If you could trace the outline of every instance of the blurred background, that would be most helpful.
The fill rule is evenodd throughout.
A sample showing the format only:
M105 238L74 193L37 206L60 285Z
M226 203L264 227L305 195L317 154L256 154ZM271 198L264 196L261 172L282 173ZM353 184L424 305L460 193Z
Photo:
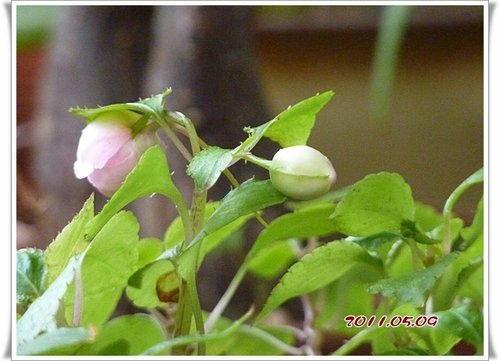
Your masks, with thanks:
M76 180L73 171L77 142L85 122L66 113L71 106L92 107L147 97L172 86L173 93L167 104L171 109L182 111L196 122L202 136L210 143L233 148L245 137L243 126L262 124L289 106L320 91L332 90L337 94L318 116L309 144L329 156L338 172L337 188L350 184L373 172L388 171L400 173L412 187L415 199L441 209L448 196L459 183L483 165L484 93L484 71L483 6L296 6L214 7L180 6L24 6L16 6L17 40L16 74L17 94L17 247L34 246L45 247L78 211L92 190L85 180ZM159 199L135 204L144 235L159 237L173 211ZM461 200L456 209L464 219L471 219L482 189L476 189ZM182 181L184 165L180 159L171 159L176 175ZM223 184L210 194L214 200L228 191L228 185ZM251 170L235 169L241 181L251 176ZM275 148L269 144L262 148L260 155L271 156Z

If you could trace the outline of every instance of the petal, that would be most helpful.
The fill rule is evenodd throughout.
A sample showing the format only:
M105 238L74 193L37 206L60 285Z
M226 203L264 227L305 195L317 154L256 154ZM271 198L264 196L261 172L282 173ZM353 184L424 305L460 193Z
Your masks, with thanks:
M128 142L131 142L132 136L130 129L119 124L113 123L98 123L94 122L89 124L82 132L77 151L77 159L74 165L75 175L79 178L83 178L89 175L95 169L99 169L105 166L108 161Z
M132 142L129 142L122 147L119 152L109 159L105 166L99 169L95 169L88 177L89 182L95 186L100 192L109 197L119 188L127 176L137 163L141 155L136 150Z

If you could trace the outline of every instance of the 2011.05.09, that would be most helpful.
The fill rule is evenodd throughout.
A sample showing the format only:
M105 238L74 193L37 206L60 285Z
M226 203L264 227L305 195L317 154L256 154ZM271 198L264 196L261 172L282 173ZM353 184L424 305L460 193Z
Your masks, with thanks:
M365 326L369 327L373 326L380 327L397 327L401 326L410 327L422 327L426 326L435 327L438 323L438 316L434 315L421 315L417 316L405 315L395 315L391 316L383 315L377 320L377 315L372 315L368 317L364 315L348 315L343 318L346 323L346 327L355 327L360 328Z

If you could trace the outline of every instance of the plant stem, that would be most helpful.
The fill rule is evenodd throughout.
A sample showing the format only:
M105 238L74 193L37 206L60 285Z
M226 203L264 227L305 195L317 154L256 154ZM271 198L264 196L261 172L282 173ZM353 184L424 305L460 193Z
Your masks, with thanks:
M180 305L176 319L175 336L189 334L191 322L191 318L194 317L198 332L202 335L204 331L203 319L196 284L196 277L199 249L199 243L194 250L195 254L195 261L192 266L186 279L182 279L178 305ZM160 122L164 130L172 141L176 146L187 161L190 161L201 149L196 131L193 124L190 119L179 113L168 112L165 116L165 122ZM190 214L186 209L179 209L184 226L185 232L185 238L183 246L187 247L194 237L203 227L207 193L195 190ZM170 124L179 124L184 127L190 140L192 155L184 146L172 129ZM205 345L201 341L198 345L198 354L202 355L205 354Z
M445 233L443 243L443 252L445 255L451 252L452 245L451 234L451 225L452 213L454 206L463 193L473 185L478 183L483 182L483 168L481 168L471 175L460 184L452 193L448 198L443 208L444 224L444 229Z
M444 212L444 227L443 248L443 255L448 255L451 251L452 246L451 231L451 213Z
M405 239L409 246L412 254L413 269L416 273L420 268L420 261L424 261L424 256L421 251L418 247L414 239L410 238Z
M190 141L193 155L196 155L201 149L200 143L204 143L198 136L194 125L190 119L183 114L179 112L167 112L166 117L167 121L169 121L173 124L179 125L180 127L175 129L180 130L183 134L187 135Z
M271 162L271 161L268 160L263 158L258 157L250 153L246 153L241 155L241 159L243 159L259 166L267 170L269 170Z
M310 296L306 294L306 295L301 296L301 299L304 312L304 321L303 330L305 337L305 342L303 346L302 346L304 350L306 355L316 355L317 351L315 350L315 346L317 334L313 327L314 318L314 314L311 302Z
M195 260L190 271L190 277L187 279L189 291L191 299L191 306L197 330L202 336L205 331L201 307L197 290L196 275L198 268L198 260L201 243L198 243L193 251L195 252ZM198 190L195 186L191 213L193 236L197 234L202 230L204 223L205 211L207 199L207 192ZM187 132L190 142L193 156L199 153L201 149L198 136L194 125L190 119L179 113L175 114L180 114L180 118ZM198 345L198 355L205 355L205 344L201 341ZM192 239L186 239L185 245L187 246L192 240Z
M189 291L185 280L181 280L179 295L179 299L177 313L175 323L174 337L182 336L189 334L191 322L192 314L191 309L191 305Z
M170 337L171 330L172 324L172 319L169 318L159 311L158 309L153 308L148 310L152 317L156 319L163 327L169 336Z
M196 329L200 335L203 335L205 332L203 317L201 311L201 307L197 290L196 279L196 275L194 272L191 280L188 280L188 284L189 290L191 297L191 303L193 316L195 320ZM205 355L206 351L204 342L198 342L198 355Z
M370 337L372 333L379 329L373 326L372 327L366 328L361 331L354 336L345 343L342 346L332 353L332 355L347 355L353 351Z
M162 129L178 150L185 159L189 162L192 158L193 157L189 151L177 136L168 123L161 121L160 125Z
M205 330L197 288L196 281L196 276L198 265L199 252L201 247L201 242L197 242L194 249L195 255L189 279L187 280L190 293L193 313L197 330L202 335L204 334ZM204 223L204 219L206 204L207 194L206 190L202 192L195 189L191 215L194 234L198 234L202 230ZM205 346L202 342L198 344L198 354L201 355L205 354Z
M229 181L234 188L238 187L239 185L239 183L232 173L229 169L225 169L223 172L223 173Z
M274 336L261 329L256 327L253 327L243 324L240 327L241 331L243 332L257 337L269 344L279 349L285 353L291 355L303 355L304 353L301 348L294 347L287 344L282 341Z
M245 275L247 271L248 267L245 262L238 270L229 285L222 297L219 300L219 301L212 311L210 315L205 324L205 332L209 332L213 328L215 324L222 314L239 286Z

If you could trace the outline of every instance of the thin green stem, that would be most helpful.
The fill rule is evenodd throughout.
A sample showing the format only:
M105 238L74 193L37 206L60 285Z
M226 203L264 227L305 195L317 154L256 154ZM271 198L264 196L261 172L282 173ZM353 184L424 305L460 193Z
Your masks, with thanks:
M185 127L185 126L180 124L181 122L180 120L176 120L174 126L173 124L173 129L183 135L187 137L189 137L189 133ZM202 138L198 137L198 143L203 149L209 147L209 146Z
M183 133L187 135L190 141L193 155L197 154L201 149L201 144L200 139L197 134L195 127L191 120L183 114L179 112L169 112L165 115L167 120L174 124L180 125L180 129L184 129Z
M190 276L187 280L191 301L192 312L195 320L196 327L199 333L203 335L205 330L197 288L196 281L196 274L198 266L198 260L201 243L198 243L193 251L195 252L195 262L191 265ZM195 235L203 229L206 204L207 200L207 192L196 189L195 188L191 210L191 218L193 233L193 238L186 238L185 245L186 246L191 242ZM180 113L174 113L182 122L187 132L188 137L190 141L193 157L201 151L199 139L194 125L191 120ZM205 344L202 342L198 342L198 355L205 355Z
M256 337L273 346L279 349L285 353L289 355L304 355L304 349L291 346L285 343L279 339L272 335L259 328L249 326L244 324L240 326L240 330L244 333L246 333Z
M197 290L196 279L196 275L197 274L193 273L193 277L188 281L188 285L191 298L191 303L193 315L195 322L196 328L199 334L202 335L206 332L205 331L203 317L201 311L201 307ZM204 342L198 342L198 355L205 355L206 349ZM199 248L200 243L195 247Z
M250 153L246 153L241 155L241 159L243 159L261 167L267 170L269 170L270 169L271 161L268 160L263 158L258 157Z
M194 250L195 254L194 260L190 274L190 278L187 280L190 292L193 314L198 332L203 335L205 331L204 323L196 284L196 274L198 266L199 253L201 246L201 242L198 242L195 246ZM207 191L201 192L195 189L192 208L191 212L194 234L198 234L203 228L207 196ZM198 343L198 355L205 355L205 346L203 342Z
M260 214L261 213L256 212L255 214L256 218L259 222L264 228L267 228L269 225L265 220Z
M182 142L177 136L168 123L164 122L160 122L160 125L162 129L178 150L181 154L188 162L192 160L192 155Z
M184 199L178 190L177 193L173 199L180 217L182 221L185 237L185 239L191 241L194 237L194 229L192 219L188 208Z
M239 185L239 183L232 173L229 169L225 169L223 172L223 173L229 181L234 188L238 187Z
M180 285L178 306L175 323L174 336L175 337L181 336L189 334L191 322L192 315L190 298L189 291L186 280L182 280Z
M342 346L332 353L332 355L348 355L364 342L370 338L372 333L377 331L379 329L373 326L372 327L366 328L362 330L346 342Z
M444 231L445 231L443 243L443 253L447 254L451 252L452 245L451 232L451 226L452 212L455 205L458 200L467 189L476 184L483 182L484 173L482 167L461 183L451 194L448 198L443 208L444 224Z
M407 238L405 239L410 248L412 256L413 267L414 271L418 271L421 267L420 263L425 261L425 256L421 250L418 247L415 240L411 238Z
M199 298L196 286L196 273L198 260L199 246L194 250L196 253L194 262L187 278L182 280L179 301L179 309L176 319L175 332L176 336L189 334L192 316L194 317L197 329L200 334L204 334L204 327ZM190 119L179 113L174 113L170 112L166 114L166 122L160 122L163 129L177 148L188 162L198 153L201 149L196 131ZM194 237L203 227L206 202L206 192L199 192L195 189L191 211L190 213L187 209L179 209L184 226L185 233L184 248L188 245ZM192 156L187 149L172 129L170 124L176 124L180 123L186 130L190 141ZM200 355L205 354L205 345L201 341L198 345L198 352Z
M234 294L241 283L248 269L247 263L244 263L238 270L229 285L222 297L219 300L219 301L212 311L210 315L205 324L205 332L209 332L215 325L215 324L222 314L229 303Z
M155 319L163 326L164 330L166 330L170 338L170 334L172 326L173 326L172 319L166 316L156 308L150 308L152 309L148 309L149 314Z
M194 193L193 202L191 208L191 214L193 229L195 235L199 233L202 229L204 224L205 211L207 199L207 192L203 191L195 190ZM189 243L193 239L188 239L190 240L185 240Z
M443 255L448 255L451 251L452 246L451 231L451 217L447 216L445 216L444 223L444 227L443 248Z

